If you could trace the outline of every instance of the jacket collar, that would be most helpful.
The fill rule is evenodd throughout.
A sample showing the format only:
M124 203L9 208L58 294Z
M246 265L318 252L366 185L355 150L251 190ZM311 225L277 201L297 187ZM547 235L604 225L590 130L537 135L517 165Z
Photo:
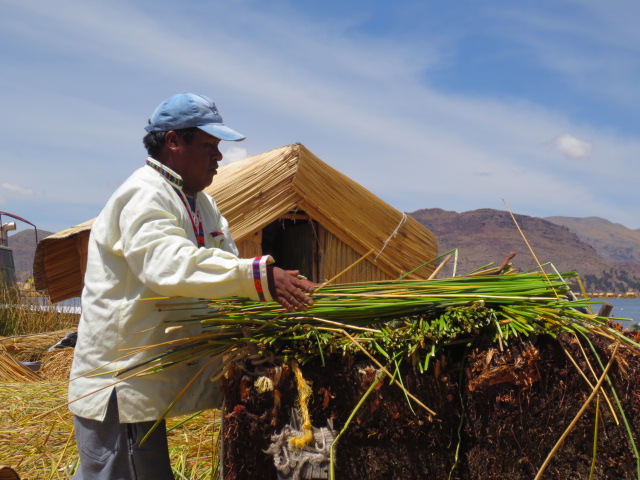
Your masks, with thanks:
M181 176L163 164L151 157L146 158L146 164L155 170L169 181L173 186L178 188L182 191L183 181Z

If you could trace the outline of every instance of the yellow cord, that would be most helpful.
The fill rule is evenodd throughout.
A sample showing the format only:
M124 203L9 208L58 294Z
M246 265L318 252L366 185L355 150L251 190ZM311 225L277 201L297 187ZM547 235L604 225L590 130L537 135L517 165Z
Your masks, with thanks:
M298 390L298 411L303 422L302 429L302 436L290 439L291 445L299 449L301 449L312 442L314 438L310 416L308 408L308 402L312 392L311 388L305 379L296 361L291 363L296 378Z

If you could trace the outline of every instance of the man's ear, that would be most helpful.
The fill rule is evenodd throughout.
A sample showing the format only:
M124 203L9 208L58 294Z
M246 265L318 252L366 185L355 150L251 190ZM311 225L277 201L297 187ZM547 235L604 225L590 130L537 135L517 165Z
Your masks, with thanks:
M165 133L165 146L167 146L170 150L174 151L178 148L180 147L180 138L178 134L174 131L172 130Z

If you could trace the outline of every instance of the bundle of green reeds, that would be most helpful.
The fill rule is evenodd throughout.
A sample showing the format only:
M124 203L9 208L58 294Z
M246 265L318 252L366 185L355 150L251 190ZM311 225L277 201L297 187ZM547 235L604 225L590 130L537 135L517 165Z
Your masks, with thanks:
M168 325L168 330L192 326L195 322L203 326L204 334L172 343L171 348L141 365L135 366L149 373L174 365L212 356L224 357L227 363L248 357L255 362L296 359L300 364L334 352L363 351L396 364L404 359L409 359L423 370L428 368L430 358L447 345L472 342L477 338L488 335L502 344L514 336L527 336L533 333L555 335L564 331L581 332L590 331L639 346L618 331L607 326L608 319L593 314L588 300L577 300L570 290L571 285L566 279L577 277L575 272L549 274L538 272L468 276L420 281L404 280L322 286L313 294L314 304L307 312L286 312L278 303L262 303L233 298L208 302L208 315L185 318ZM159 308L176 308L175 304L163 304L162 299L146 299L157 302Z

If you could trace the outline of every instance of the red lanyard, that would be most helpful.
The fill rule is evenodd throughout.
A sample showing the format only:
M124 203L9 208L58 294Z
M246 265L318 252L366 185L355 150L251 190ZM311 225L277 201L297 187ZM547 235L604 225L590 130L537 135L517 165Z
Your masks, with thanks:
M190 206L189 203L181 192L178 193L188 213L197 242L199 248L205 246L205 241L204 230L202 221L200 213L194 198L195 210L195 219Z

